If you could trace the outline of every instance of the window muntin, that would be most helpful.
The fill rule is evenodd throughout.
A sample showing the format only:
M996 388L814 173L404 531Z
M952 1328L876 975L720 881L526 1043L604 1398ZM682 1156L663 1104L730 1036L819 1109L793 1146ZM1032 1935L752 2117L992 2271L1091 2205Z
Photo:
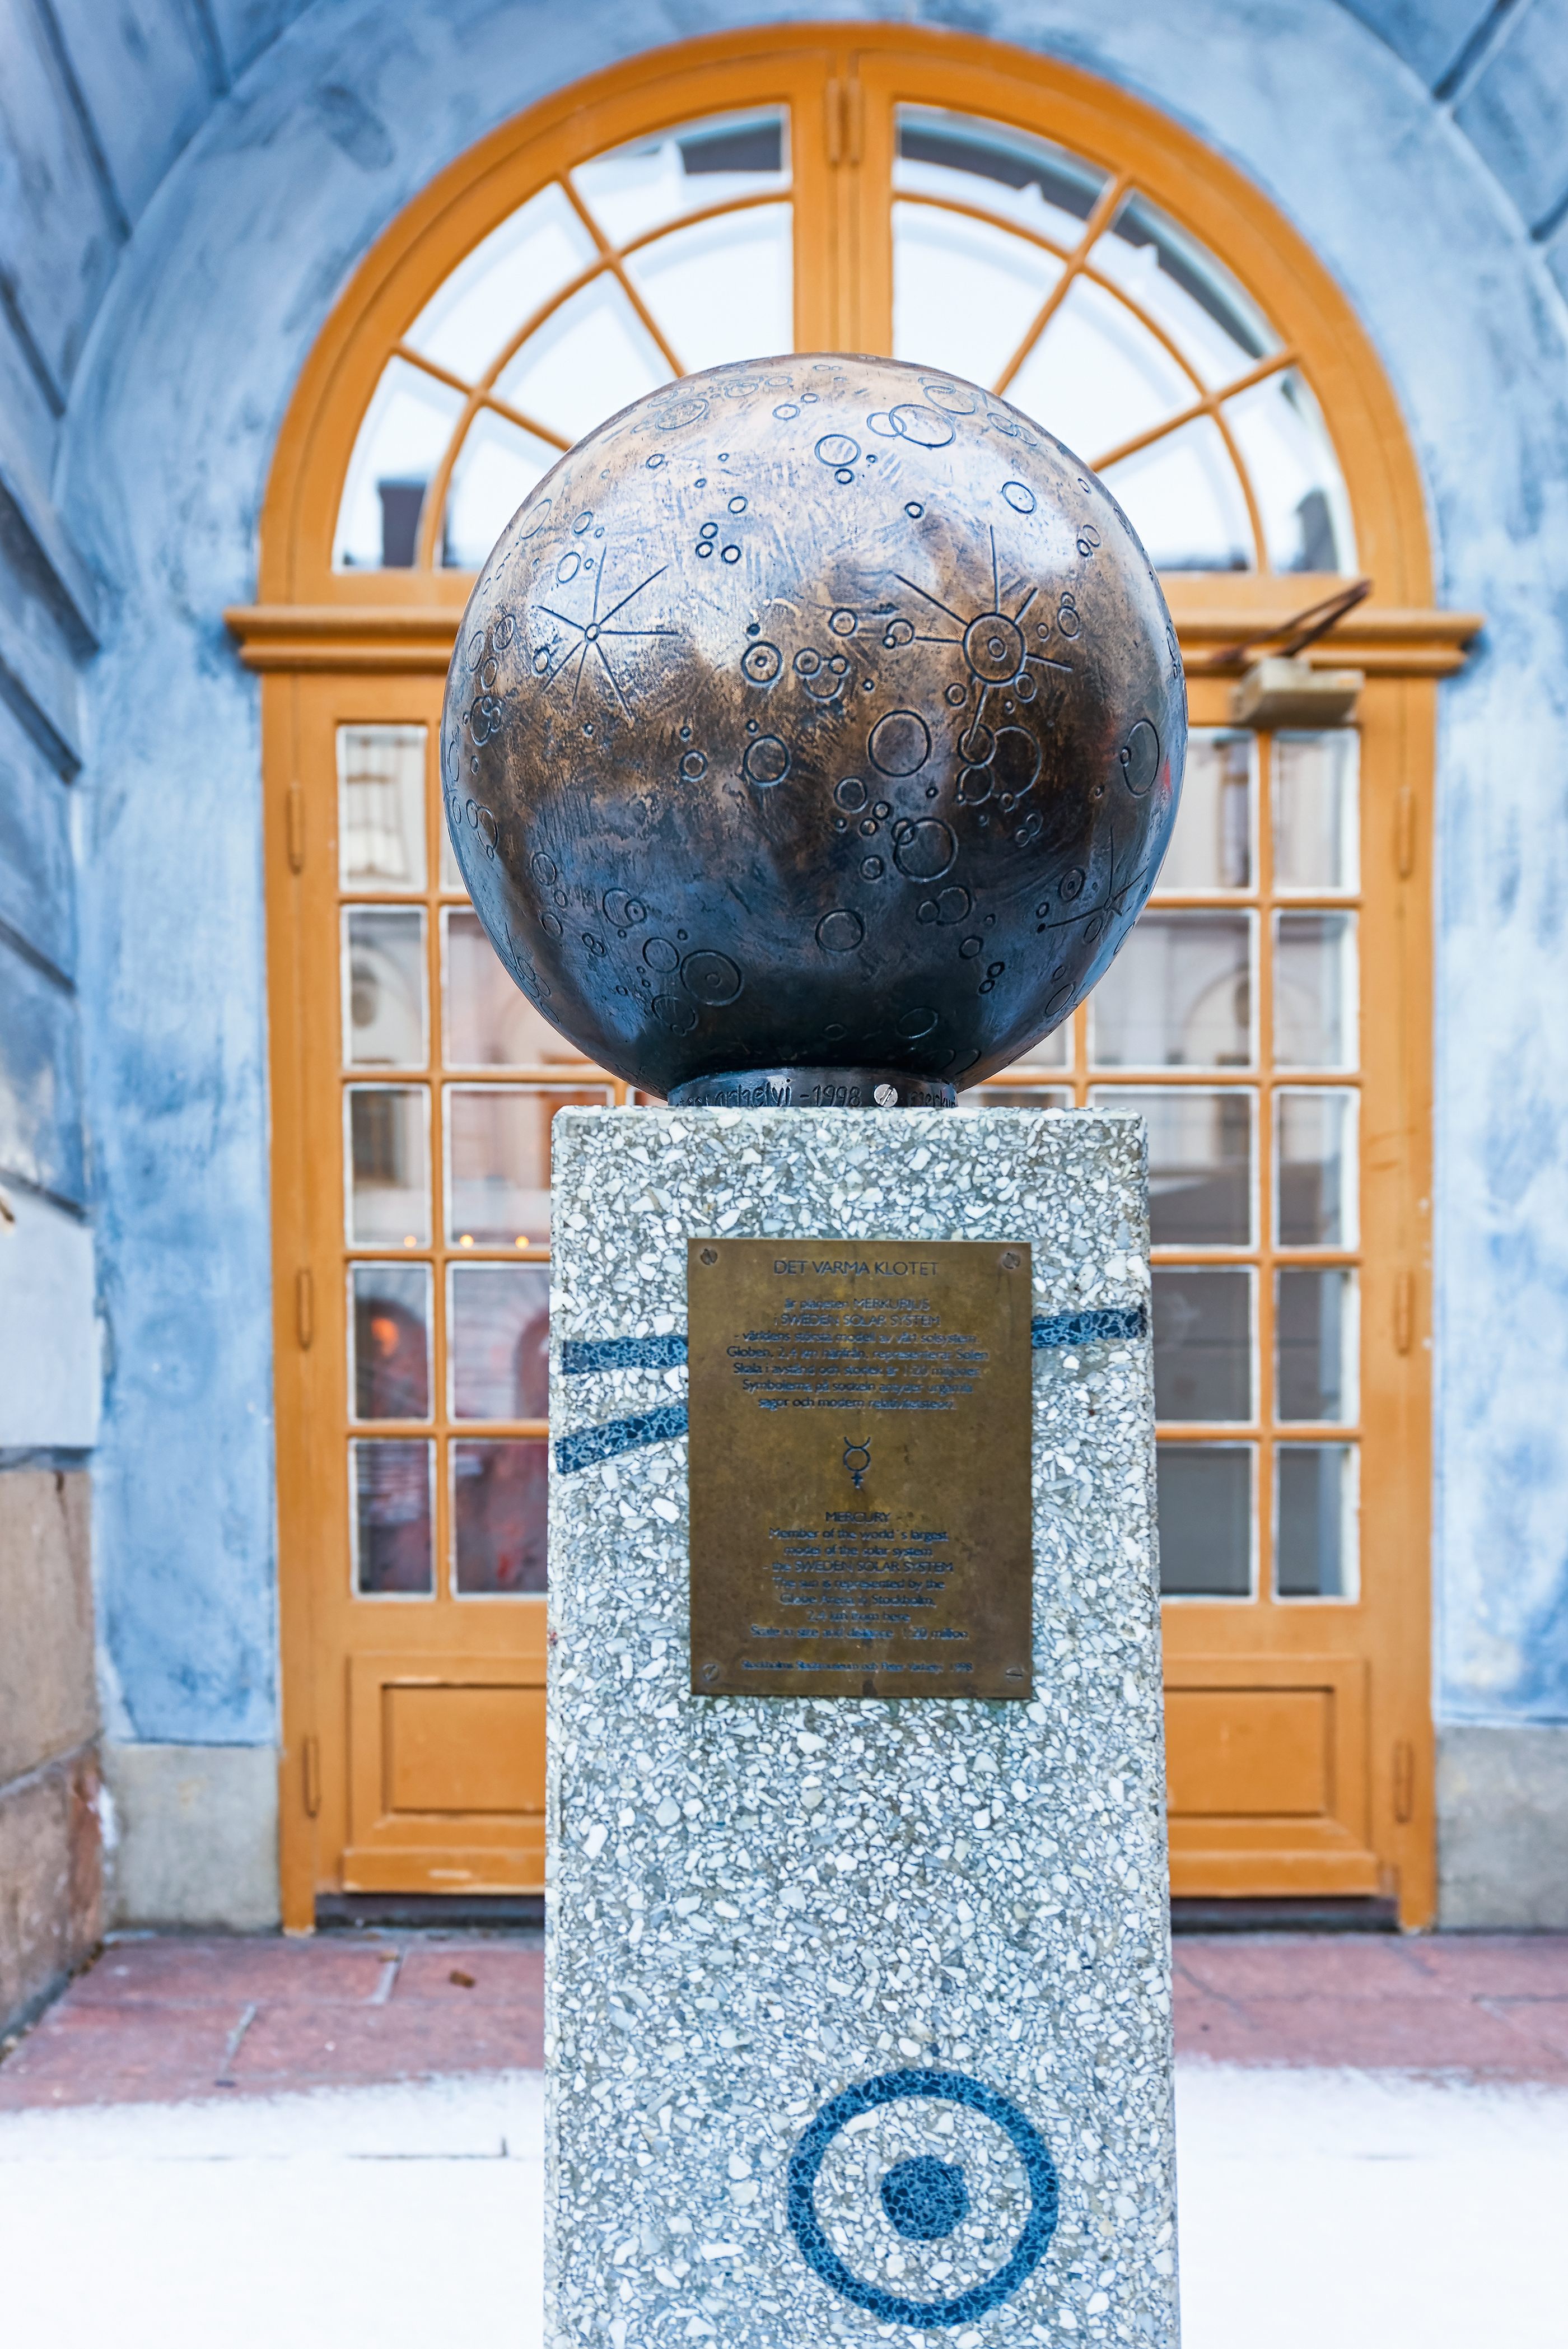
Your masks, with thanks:
M1021 407L1104 474L1162 570L1351 571L1356 560L1348 497L1321 414L1291 349L1222 263L1130 181L1010 127L923 106L898 107L891 211L893 354L981 381ZM595 156L541 188L469 254L416 318L385 367L356 438L334 539L335 569L478 568L517 505L562 450L629 400L684 372L794 348L795 225L788 109L770 108L688 122Z
M562 1105L608 1106L626 1096L541 1019L497 959L460 883L431 765L432 741L424 726L356 724L338 727L340 1014L344 1147L347 1506L352 1594L360 1600L531 1598L543 1590L547 1478L550 1128Z
M423 309L386 366L357 434L342 496L332 556L336 570L480 567L511 515L561 453L610 415L663 382L718 363L790 350L794 345L793 228L787 111L775 108L709 118L637 140L587 161L540 190L475 247Z
M1319 410L1289 347L1224 266L1138 190L1060 150L998 125L923 107L899 108L892 222L894 355L974 377L1025 409L1103 474L1162 571L1346 571L1355 565L1354 534L1343 478Z
M1224 727L1193 730L1187 785L1171 848L1148 908L1091 1000L1023 1061L963 1096L966 1104L1013 1103L1054 1074L1056 1099L1140 1113L1147 1123L1163 1593L1170 1599L1353 1603L1358 1595L1359 1392L1357 902L1360 820L1357 739L1351 730L1255 736Z

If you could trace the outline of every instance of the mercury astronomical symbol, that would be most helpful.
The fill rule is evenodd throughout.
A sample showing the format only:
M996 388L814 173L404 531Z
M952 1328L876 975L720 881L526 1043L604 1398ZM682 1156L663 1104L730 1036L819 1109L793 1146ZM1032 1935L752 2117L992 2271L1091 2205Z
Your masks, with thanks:
M938 1102L1016 1057L1066 1016L1104 971L1152 885L1175 814L1187 730L1182 683L1159 583L1120 509L1068 450L978 387L890 360L792 357L714 369L634 404L579 443L519 510L477 583L451 666L443 722L442 778L456 853L481 922L533 1002L584 1054L646 1092L676 1099L869 1107Z

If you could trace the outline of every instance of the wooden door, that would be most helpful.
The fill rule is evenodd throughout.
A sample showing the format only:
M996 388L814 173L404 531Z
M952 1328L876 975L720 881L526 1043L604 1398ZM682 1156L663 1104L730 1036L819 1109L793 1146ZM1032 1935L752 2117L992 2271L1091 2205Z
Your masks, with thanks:
M473 570L526 489L598 418L680 371L786 347L876 349L990 384L1058 431L1107 475L1161 565L1189 666L1195 736L1189 794L1160 892L1092 1004L969 1103L1120 1102L1150 1117L1174 1889L1181 1894L1396 1894L1411 1922L1431 1908L1430 1741L1427 1695L1429 826L1433 691L1474 624L1431 612L1419 488L1387 385L1337 291L1253 189L1161 117L1081 75L962 36L830 27L678 47L568 91L482 144L408 209L364 264L306 368L282 437L263 524L261 601L230 617L263 686L272 968L280 1507L285 1645L284 1879L288 1921L306 1925L320 1890L519 1890L542 1882L542 1329L548 1117L561 1101L624 1097L542 1025L489 957L442 843L432 763L441 680ZM1357 727L1271 738L1226 723L1239 640L1264 638L1358 567L1375 594L1319 657L1367 670Z

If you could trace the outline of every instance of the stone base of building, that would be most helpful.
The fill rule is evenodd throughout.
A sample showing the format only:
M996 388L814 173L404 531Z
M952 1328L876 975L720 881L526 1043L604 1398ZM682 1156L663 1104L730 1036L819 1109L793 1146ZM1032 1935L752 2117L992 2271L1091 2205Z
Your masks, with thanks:
M108 1921L112 1927L211 1928L238 1931L274 1929L280 1920L276 1750L273 1747L109 1743L104 1747L103 1768L114 1811L116 1839L106 1889Z
M26 2025L91 1951L101 1934L101 1846L90 1557L90 1486L87 1473L39 1467L0 1473L0 2036Z
M1439 1728L1438 1776L1439 1926L1443 1930L1568 1930L1568 1725L1456 1726Z

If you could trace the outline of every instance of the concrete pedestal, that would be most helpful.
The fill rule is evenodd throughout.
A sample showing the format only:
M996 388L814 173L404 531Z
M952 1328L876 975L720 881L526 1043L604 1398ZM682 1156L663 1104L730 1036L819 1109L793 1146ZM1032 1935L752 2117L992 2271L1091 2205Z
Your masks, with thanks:
M552 1423L546 2341L555 2349L638 2349L712 2339L727 2349L804 2349L827 2338L981 2343L1177 2343L1169 1966L1143 1142L1138 1120L1097 1112L563 1112L555 1122ZM1029 1240L1034 1252L1034 1702L707 1699L688 1694L685 1331L688 1235Z

